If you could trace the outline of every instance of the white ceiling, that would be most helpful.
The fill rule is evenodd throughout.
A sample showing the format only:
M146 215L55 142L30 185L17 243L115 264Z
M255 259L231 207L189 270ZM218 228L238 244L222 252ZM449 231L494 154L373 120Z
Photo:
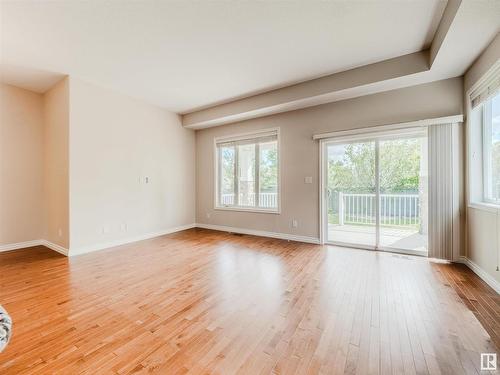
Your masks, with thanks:
M47 90L53 83L53 79L61 74L73 75L180 113L355 67L422 50L429 46L447 1L428 0L418 1L325 1L249 2L143 1L15 1L1 1L1 57L3 81L40 92ZM41 75L41 71L47 72L48 78Z

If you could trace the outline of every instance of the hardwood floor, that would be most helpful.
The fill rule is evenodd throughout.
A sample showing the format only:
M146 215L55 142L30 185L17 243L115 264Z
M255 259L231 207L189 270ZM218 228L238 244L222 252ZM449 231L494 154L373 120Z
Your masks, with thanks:
M462 300L466 305L474 314L489 334L495 344L496 348L500 348L500 296L466 266L461 264L440 264L436 265L448 284L453 287Z
M413 373L480 374L480 352L496 352L495 345L479 320L490 330L494 339L498 341L499 297L466 268L429 263L425 258L306 244L248 236L240 236L200 229L194 229L69 259L43 247L0 254L0 302L12 316L14 323L13 338L5 352L0 355L0 374L119 374L156 372L160 374L200 373L241 374L313 374L317 373L384 374Z

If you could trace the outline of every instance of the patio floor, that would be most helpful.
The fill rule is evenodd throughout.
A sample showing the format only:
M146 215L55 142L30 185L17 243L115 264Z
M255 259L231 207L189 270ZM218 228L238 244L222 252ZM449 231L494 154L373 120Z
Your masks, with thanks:
M401 227L381 227L380 236L380 246L406 250L421 251L427 251L427 235L419 233L417 229ZM376 234L374 226L360 225L343 225L329 224L328 236L328 240L338 242L374 246Z

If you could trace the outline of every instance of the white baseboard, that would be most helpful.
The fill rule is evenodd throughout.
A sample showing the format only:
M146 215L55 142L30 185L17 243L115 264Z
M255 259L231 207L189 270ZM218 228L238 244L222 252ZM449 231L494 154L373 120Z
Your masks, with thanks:
M43 240L30 240L32 241L27 241L23 242L0 245L0 252L8 251L30 247L43 245Z
M42 245L48 248L66 256L68 256L68 249L65 248L59 245L46 240L41 240L41 245Z
M464 256L460 256L458 262L466 265L477 275L492 288L498 293L500 294L500 283L477 264L468 258Z
M318 244L320 243L319 239L314 237L301 236L283 233L271 232L224 226L205 224L192 224L166 229L161 231L153 232L141 235L103 243L67 249L59 245L43 239L12 244L4 245L0 246L0 251L6 251L41 245L45 246L66 256L75 256L114 247L152 238L196 227L220 231L245 234L294 241L307 243Z
M44 246L60 253L67 256L68 255L68 251L66 248L43 239L38 239L40 240L35 240L17 243L4 245L0 245L0 252L20 249L32 247L37 246Z
M77 248L71 248L69 252L69 256L74 256L105 249L113 247L119 246L160 236L176 232L193 228L197 225L193 223L187 225L170 228L160 231L147 233L145 234L104 243L90 245Z
M314 237L302 236L276 232L271 232L241 228L232 227L199 223L197 223L195 227L201 228L234 233L253 235L257 236L274 238L293 241L302 242L306 243L319 244L320 240Z
M166 229L161 231L153 232L137 236L99 244L91 245L69 250L59 245L43 239L23 242L3 245L0 245L0 252L32 247L41 245L67 256L73 256L109 248L148 239L184 230L194 228L196 224L189 224L187 225Z

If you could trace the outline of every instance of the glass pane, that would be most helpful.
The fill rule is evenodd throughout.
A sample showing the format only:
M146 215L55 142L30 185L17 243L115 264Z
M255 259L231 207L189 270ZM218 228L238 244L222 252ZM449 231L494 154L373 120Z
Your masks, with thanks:
M428 197L427 188L428 181L427 172L427 138L423 137L404 138L380 141L379 145L380 199L380 246L401 249L427 251L427 201Z
M245 144L243 145L238 145L238 182L239 202L239 206L255 206L255 144Z
M375 160L375 142L359 142L339 145L328 145L327 152L328 222L328 240L348 244L375 247L376 243L376 211Z
M259 168L259 207L266 208L272 208L276 209L278 206L278 154L277 141L272 141L274 142L262 143L259 145L260 151L259 159L260 163Z
M486 104L487 112L491 111L490 113L486 113L486 121L490 123L485 124L486 129L485 134L487 138L485 141L485 154L486 158L485 162L486 180L486 188L485 190L487 199L496 202L500 202L500 93L491 99L491 102Z
M234 198L234 182L235 160L235 148L231 146L232 147L220 147L219 150L220 155L219 178L219 204L225 206L235 205Z

